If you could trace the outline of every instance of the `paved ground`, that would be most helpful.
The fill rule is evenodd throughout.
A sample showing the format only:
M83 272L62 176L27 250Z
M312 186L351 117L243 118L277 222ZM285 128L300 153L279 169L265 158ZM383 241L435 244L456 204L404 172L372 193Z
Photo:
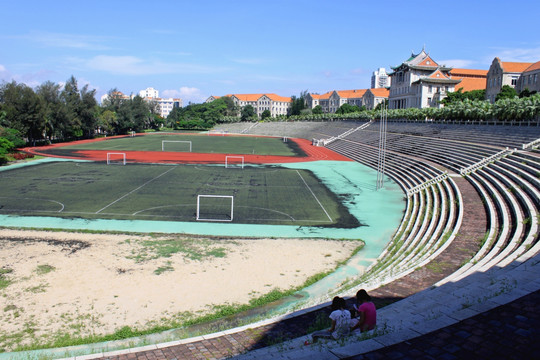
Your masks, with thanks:
M540 359L540 291L536 291L509 304L501 306L453 325L420 337L375 351L348 358L352 360L393 359L397 360L406 359L480 359Z

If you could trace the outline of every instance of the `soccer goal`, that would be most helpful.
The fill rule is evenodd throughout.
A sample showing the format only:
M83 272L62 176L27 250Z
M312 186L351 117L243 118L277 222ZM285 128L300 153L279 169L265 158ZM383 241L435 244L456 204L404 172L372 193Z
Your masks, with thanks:
M224 130L214 129L207 132L207 134L208 136L213 135L221 135L223 136L228 132Z
M233 221L234 199L234 196L222 195L197 195L197 204L196 221L203 221L228 222Z
M166 151L165 149L167 146L168 151L186 151L186 149L190 149L187 151L192 152L192 141L180 141L166 140L162 140L162 151Z
M115 164L126 165L126 154L124 153L107 153L107 165Z
M242 156L226 156L225 161L225 168L238 168L243 169L244 167L244 157Z
M288 137L286 136L283 137L283 141L284 143L288 142Z
M136 132L134 131L130 131L129 136L131 137L135 137L136 136Z

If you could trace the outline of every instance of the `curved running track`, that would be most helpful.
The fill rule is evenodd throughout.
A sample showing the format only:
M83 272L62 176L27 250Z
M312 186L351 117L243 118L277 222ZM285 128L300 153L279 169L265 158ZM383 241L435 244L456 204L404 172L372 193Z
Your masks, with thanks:
M209 153L173 152L151 151L128 151L120 150L126 154L126 162L145 163L189 163L204 164L223 163L226 156L239 154ZM333 151L326 148L313 146L309 140L298 138L288 138L297 143L306 154L306 157L261 155L241 154L244 158L245 163L258 164L287 163L324 160L345 161L352 161L352 160ZM126 137L124 136L111 137L55 144L37 147L28 147L21 150L36 155L68 159L82 159L96 161L106 161L107 155L112 150L73 150L73 156L60 155L50 151L59 148L92 142L103 141L107 139Z

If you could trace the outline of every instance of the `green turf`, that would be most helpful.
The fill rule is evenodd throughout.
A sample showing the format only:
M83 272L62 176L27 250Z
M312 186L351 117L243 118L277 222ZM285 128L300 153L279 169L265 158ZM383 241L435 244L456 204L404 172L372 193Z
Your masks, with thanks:
M341 203L337 197L308 170L290 169L274 166L249 166L242 169L227 169L222 165L156 165L148 164L106 165L102 163L80 162L52 162L0 172L0 214L55 216L68 217L140 220L196 221L197 194L234 196L234 223L276 224L306 226L356 227L358 222ZM215 220L230 220L229 199L203 199L201 218Z
M101 141L86 143L80 143L62 147L62 149L71 150L100 150L123 151L162 151L162 141L166 141L164 148L165 151L176 152L189 152L189 144L185 143L176 143L171 141L191 141L192 147L192 152L199 153L249 154L264 155L289 156L305 156L295 142L291 140L283 142L283 138L241 136L195 135L149 134L143 136L116 138L112 138Z

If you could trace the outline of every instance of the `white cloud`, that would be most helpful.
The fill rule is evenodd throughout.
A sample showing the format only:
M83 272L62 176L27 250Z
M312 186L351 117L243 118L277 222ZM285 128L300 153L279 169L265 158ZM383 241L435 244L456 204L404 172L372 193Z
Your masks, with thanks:
M536 62L540 60L540 47L535 47L531 48L501 48L495 49L495 53L494 53L489 61L490 64L495 57L499 57L502 61L511 62Z
M196 64L184 63L168 63L153 59L148 60L133 56L119 56L99 55L85 61L85 65L91 69L98 70L115 74L130 75L146 75L171 74L213 73L224 71L226 68L218 67L210 67ZM78 60L72 59L73 63Z
M0 72L6 72L7 71L5 67L5 65L4 67L1 63L0 65Z
M471 68L476 62L476 61L464 59L450 59L448 60L437 60L437 63L441 65L445 65L450 67L459 68Z
M70 48L74 49L97 50L105 50L111 48L103 44L110 38L107 37L83 35L69 34L45 32L32 32L27 35L18 36L18 38L29 40L39 43L44 46L49 47Z
M174 89L170 90L165 90L161 92L161 96L165 98L173 97L174 98L181 98L185 107L189 102L196 103L200 103L205 101L209 97L202 94L201 90L197 88L193 87L182 87L178 90Z

